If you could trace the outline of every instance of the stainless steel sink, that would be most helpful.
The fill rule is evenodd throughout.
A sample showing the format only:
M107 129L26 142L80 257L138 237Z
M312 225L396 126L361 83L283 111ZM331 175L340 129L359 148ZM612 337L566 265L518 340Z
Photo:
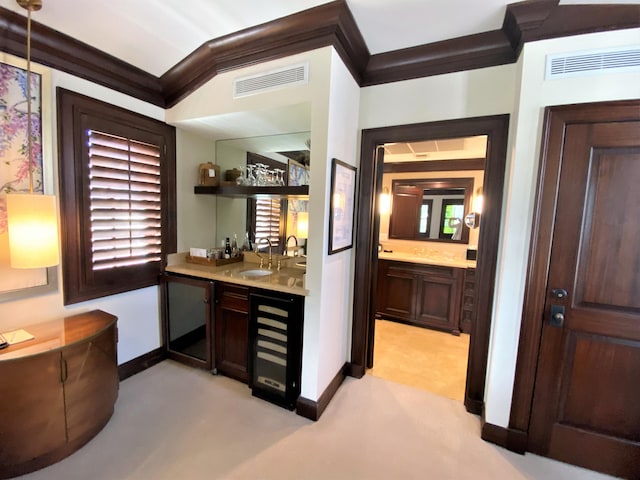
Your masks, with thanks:
M245 270L238 272L242 275L252 277L250 276L256 277L260 277L270 275L273 273L271 270L265 269L247 269L249 270Z

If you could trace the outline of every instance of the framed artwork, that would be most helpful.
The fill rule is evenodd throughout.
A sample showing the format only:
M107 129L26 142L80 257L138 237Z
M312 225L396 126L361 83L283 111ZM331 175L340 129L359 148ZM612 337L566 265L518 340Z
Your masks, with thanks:
M288 186L294 186L309 185L309 168L294 160L290 159L288 161Z
M56 267L36 269L14 269L10 268L7 226L6 193L29 192L29 156L27 150L27 122L31 121L33 158L31 167L33 178L34 192L43 193L45 181L43 173L43 138L47 139L47 152L50 147L49 135L43 135L43 118L49 119L50 112L43 113L43 105L48 105L48 100L43 101L43 75L32 70L31 79L31 118L28 119L26 85L27 78L26 64L23 60L7 55L0 55L0 288L0 302L11 301L57 289L57 271Z
M353 244L353 231L355 208L355 203L356 167L334 158L332 160L331 179L330 202L329 233L329 241L328 254L330 255L351 248Z

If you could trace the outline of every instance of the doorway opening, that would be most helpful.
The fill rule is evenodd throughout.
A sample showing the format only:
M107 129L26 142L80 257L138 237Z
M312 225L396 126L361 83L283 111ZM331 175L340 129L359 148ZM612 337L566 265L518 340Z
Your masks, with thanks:
M352 376L362 377L367 369L373 366L375 324L373 319L376 308L376 294L378 263L378 243L380 228L380 216L377 209L379 195L383 190L384 160L381 148L384 144L481 136L487 136L486 159L484 163L483 188L484 205L478 242L477 265L475 276L476 288L473 295L474 308L471 314L471 331L464 403L468 411L478 414L482 412L497 258L507 145L509 115L494 116L395 126L363 130L359 176L359 186L358 223L356 231L356 276L354 284L354 301L351 361L347 373Z
M383 158L382 192L379 197L378 210L380 221L378 240L378 264L373 325L373 364L367 373L462 402L464 397L473 308L476 263L483 198L482 191L487 145L487 135L480 136L388 143L378 148L378 156Z

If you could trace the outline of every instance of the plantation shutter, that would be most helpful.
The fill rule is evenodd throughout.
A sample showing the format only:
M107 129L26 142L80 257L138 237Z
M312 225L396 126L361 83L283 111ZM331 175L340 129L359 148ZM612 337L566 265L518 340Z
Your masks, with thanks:
M269 238L274 248L280 245L281 227L281 201L278 199L255 199L255 236L256 242L263 238Z
M91 234L92 268L95 271L156 262L161 261L161 215L160 150L157 146L92 130L88 132L89 151L90 228Z

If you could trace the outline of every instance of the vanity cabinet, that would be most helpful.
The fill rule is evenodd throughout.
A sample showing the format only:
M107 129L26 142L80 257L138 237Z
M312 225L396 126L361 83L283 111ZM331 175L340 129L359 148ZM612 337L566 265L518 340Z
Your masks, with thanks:
M249 297L250 287L229 283L217 282L216 290L215 347L215 361L217 372L246 383L249 381L248 366L249 320Z
M10 478L43 468L69 456L90 440L106 425L113 413L119 386L116 345L117 340L116 317L102 311L97 310L57 320L23 327L35 338L9 347L0 351L0 462L0 479Z
M214 369L213 358L213 314L214 282L202 279L173 274L163 274L161 279L163 303L164 335L168 358L199 368L210 370Z
M460 319L460 328L462 332L469 334L471 333L471 325L475 302L475 279L476 275L475 268L466 268L464 272L462 299Z
M380 259L378 263L377 302L376 308L378 315L420 326L448 331L456 335L460 334L459 322L463 269L452 267L437 266L404 262L392 261Z

